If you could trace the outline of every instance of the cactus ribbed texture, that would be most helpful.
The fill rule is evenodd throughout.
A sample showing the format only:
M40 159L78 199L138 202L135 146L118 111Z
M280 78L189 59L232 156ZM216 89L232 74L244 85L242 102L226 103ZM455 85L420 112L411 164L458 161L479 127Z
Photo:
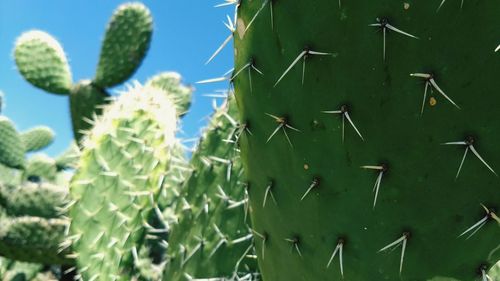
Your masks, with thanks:
M256 261L246 256L253 254L253 238L246 221L246 195L245 182L242 176L242 169L235 141L237 135L238 127L233 118L237 115L234 99L231 103L226 104L214 114L190 162L193 172L186 180L180 191L175 208L176 223L171 224L168 253L169 258L164 275L162 280L184 280L192 278L200 280L210 280L215 277L224 280L235 280L239 277L256 277Z
M94 120L94 126L84 139L81 157L76 173L71 182L70 238L82 279L87 280L129 280L135 275L134 262L144 240L147 228L147 220L156 203L163 177L170 158L170 149L173 144L176 125L175 108L168 98L160 91L154 88L136 85L104 108L102 116Z
M461 1L423 1L341 1L288 1L238 1L238 17L235 34L235 74L230 78L235 87L242 123L251 124L252 133L241 137L242 157L251 187L249 192L253 228L266 239L256 238L256 248L265 248L265 257L257 250L264 280L342 280L360 281L373 280L395 280L418 281L452 278L458 280L486 280L485 271L500 259L500 212L500 180L496 173L500 171L500 123L498 98L500 57L494 50L500 36L499 2L493 1ZM271 182L276 203L262 206Z

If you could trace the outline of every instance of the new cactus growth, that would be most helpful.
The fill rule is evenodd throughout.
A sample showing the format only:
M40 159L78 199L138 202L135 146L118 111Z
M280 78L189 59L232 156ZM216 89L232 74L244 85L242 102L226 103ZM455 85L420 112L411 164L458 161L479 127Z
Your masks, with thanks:
M83 141L83 148L76 174L72 178L70 191L72 200L70 212L71 222L69 241L74 251L81 277L85 280L129 280L137 271L134 266L148 230L147 220L156 204L162 183L170 158L170 149L173 144L176 127L176 111L169 99L159 90L153 87L145 87L135 85L109 105L104 107L102 116L93 121L94 125Z
M140 65L148 50L152 34L152 20L150 12L142 3L127 3L118 7L109 23L105 34L95 78L91 81L87 79L73 85L72 77L65 53L59 42L46 32L35 30L22 34L17 41L14 51L14 56L18 69L25 79L33 85L50 93L62 95L69 95L72 118L73 130L76 140L80 141L83 133L91 127L89 121L93 119L93 115L100 114L100 106L104 104L109 95L106 89L117 85L129 79Z
M500 33L499 3L494 1L462 1L463 7L456 1L341 1L288 1L261 0L257 1L236 1L238 14L235 32L235 72L229 79L235 87L242 123L252 124L252 133L240 137L242 157L251 187L249 194L253 227L256 232L266 234L264 239L256 239L256 248L265 248L265 255L257 251L264 280L399 280L418 281L451 278L458 280L488 280L487 270L500 259L500 188L500 146L498 100L500 55L494 52ZM271 189L276 203L264 204Z
M234 280L245 277L248 281L258 277L255 260L247 257L253 254L253 237L246 220L247 202L245 185L242 168L236 144L239 130L234 119L236 115L236 105L233 99L215 112L190 162L190 166L193 170L181 187L174 207L176 222L172 223L168 241L169 245L167 265L162 280L213 280Z

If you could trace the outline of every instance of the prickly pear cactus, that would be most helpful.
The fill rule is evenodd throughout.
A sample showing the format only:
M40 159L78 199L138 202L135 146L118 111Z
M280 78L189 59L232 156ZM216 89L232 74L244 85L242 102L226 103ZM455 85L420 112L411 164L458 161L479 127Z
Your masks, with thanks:
M152 17L149 10L141 3L128 3L117 8L108 24L105 36L103 42L95 79L93 82L103 88L112 87L124 82L133 74L141 63L149 47L153 29L153 24Z
M128 280L138 271L134 268L138 254L147 232L147 220L155 205L170 157L170 148L173 144L176 125L176 115L174 106L162 92L155 88L136 85L124 93L111 104L105 107L102 116L94 120L94 126L84 139L82 153L76 174L72 179L70 191L72 200L70 213L71 223L69 239L75 252L80 275L85 280Z
M245 276L246 280L253 280L257 279L256 260L247 257L253 255L253 238L246 220L247 201L245 183L242 173L242 168L235 140L239 134L238 126L233 118L237 115L234 100L230 104L226 104L214 114L190 163L193 170L185 182L180 191L175 208L177 222L172 224L169 236L168 260L164 274L163 280L211 280L215 278L222 280L233 280Z
M251 187L249 194L253 227L261 236L256 238L260 267L265 280L380 280L398 280L419 281L445 277L460 280L487 280L486 271L500 259L500 212L500 145L498 101L500 55L494 51L500 37L499 3L495 1L340 1L286 1L260 0L256 1L237 1L237 26L233 35L235 42L235 73L229 78L235 87L242 123L250 125L252 134L243 134L240 139L243 160ZM263 202L272 194L276 201Z
M33 30L22 34L16 42L14 50L14 56L17 67L24 78L34 86L54 94L69 95L73 129L75 138L79 143L86 130L90 129L92 125L90 121L97 115L101 113L101 105L105 104L109 97L106 89L124 82L131 77L140 65L148 50L152 35L152 18L148 9L142 3L127 3L118 7L110 20L105 34L95 80L83 80L73 85L71 72L63 49L57 40L47 33L39 30Z

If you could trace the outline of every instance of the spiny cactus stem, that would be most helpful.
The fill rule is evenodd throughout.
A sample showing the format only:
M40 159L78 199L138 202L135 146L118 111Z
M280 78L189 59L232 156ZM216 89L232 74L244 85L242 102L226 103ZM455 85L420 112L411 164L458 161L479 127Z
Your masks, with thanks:
M347 105L342 105L339 110L322 111L322 113L331 114L340 114L342 117L342 142L344 142L345 136L345 119L349 120L348 121L355 130L359 137L364 141L364 139L362 135L352 120L349 114L349 109Z
M373 205L373 209L375 208L378 196L381 183L383 175L388 171L388 165L384 163L378 166L361 166L361 168L366 169L374 170L379 171L373 190L375 193Z
M335 54L331 53L321 52L310 50L309 46L305 46L303 50L294 60L291 64L284 72L274 85L275 88L281 81L289 72L302 58L303 61L302 66L302 85L304 84L306 67L306 62L307 58L311 55L320 56L325 56L329 55L333 56Z
M326 267L327 269L330 266L334 258L335 258L338 252L339 256L339 262L340 266L341 276L344 277L343 264L343 250L344 244L345 242L343 238L340 238L334 250Z
M411 73L410 76L424 79L425 83L424 96L424 100L425 100L427 92L427 88L430 86L436 90L446 99L456 107L457 109L461 109L450 97L446 95L444 91L439 87L434 78L434 75L430 73ZM423 106L422 108L422 113L423 111Z
M300 249L300 238L297 236L296 236L292 238L287 238L284 240L290 243L291 243L291 249L292 251L295 250L301 258L303 257Z
M437 12L439 11L446 1L447 0L442 0L442 1L436 11ZM460 8L462 9L463 8L464 0L461 0L461 4Z
M458 237L461 237L466 234L472 231L472 232L466 239L466 240L470 238L482 228L488 221L493 220L498 221L496 222L500 223L500 218L495 214L493 209L490 209L485 206L481 204L486 213L484 217L473 225L460 234Z
M387 250L391 248L395 248L399 246L400 245L402 245L402 249L401 253L400 264L399 272L401 273L403 268L404 259L406 248L407 242L410 237L411 237L411 233L406 231L407 232L403 232L403 235L398 239L379 250L378 252L382 252Z
M279 117L268 113L264 113L275 120L278 125L271 135L269 137L266 142L267 144L279 130L282 129L285 136L288 142L293 149L293 146L291 141L286 131L286 129L290 129L295 131L298 132L302 132L296 128L292 127L289 123L287 117Z
M300 201L303 201L312 190L318 187L320 183L320 179L316 177L315 179L314 177L309 187L306 192L302 196Z
M247 69L248 69L249 82L250 86L250 91L253 92L252 81L252 70L253 70L259 74L262 75L264 75L262 71L258 69L255 65L255 61L252 57L252 59L238 71L232 76L231 81L235 81L233 80L243 71Z
M251 229L252 233L256 236L262 240L261 251L262 258L264 261L265 257L265 251L266 243L269 237L268 233L265 232L262 234L253 229Z
M478 152L475 148L473 144L474 144L474 138L470 136L468 137L467 137L465 141L447 142L442 144L445 145L461 145L466 147L465 151L456 175L457 179L460 173L464 162L466 158L467 154L469 150L473 152L473 154L491 171L495 176L499 176L498 175L494 170L483 158Z
M263 202L263 208L265 207L268 196L269 195L270 195L272 199L276 206L278 205L276 200L273 194L272 190L274 186L274 181L272 180L270 180L265 192Z
M387 18L378 18L376 19L377 23L371 24L369 26L381 28L383 32L383 58L385 62L386 56L386 36L387 30L390 30L395 32L415 39L419 39L419 38L413 35L403 31L397 28L390 24L389 23Z

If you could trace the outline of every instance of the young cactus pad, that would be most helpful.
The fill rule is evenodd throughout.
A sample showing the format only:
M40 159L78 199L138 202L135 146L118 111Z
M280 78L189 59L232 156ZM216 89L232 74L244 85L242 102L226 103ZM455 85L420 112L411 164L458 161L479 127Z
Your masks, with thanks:
M94 126L83 141L83 148L78 168L71 182L70 194L72 199L70 213L71 220L70 237L80 273L84 280L130 280L130 276L134 274L134 261L146 234L147 226L146 222L155 204L170 157L170 148L173 144L176 127L176 115L174 106L166 96L158 89L136 85L130 89L104 108L102 116L94 120Z
M242 157L251 187L249 192L253 228L260 233L266 233L265 239L256 239L256 248L265 247L265 257L257 250L263 280L349 280L353 281L380 280L425 281L441 277L459 280L487 280L485 271L500 259L500 177L500 124L498 91L500 87L500 55L494 51L500 37L500 4L496 1L461 1L423 1L310 1L238 0L238 18L235 34L235 73L231 80L235 87L242 123L251 124L252 133L241 136ZM270 180L276 203L263 206Z

